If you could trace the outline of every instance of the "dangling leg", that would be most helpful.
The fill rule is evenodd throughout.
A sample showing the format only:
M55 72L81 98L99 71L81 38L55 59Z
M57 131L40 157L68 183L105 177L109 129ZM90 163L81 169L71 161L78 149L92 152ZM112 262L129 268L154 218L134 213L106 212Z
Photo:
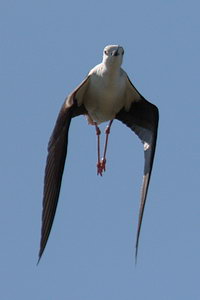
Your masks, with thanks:
M100 159L100 136L101 132L99 127L98 126L96 122L94 124L95 126L97 138L97 150L98 154L97 169L97 175L99 175L99 173L102 177L102 169Z
M106 163L106 156L108 141L108 137L110 133L110 129L113 121L112 119L109 123L109 124L106 128L105 132L106 134L106 138L104 150L103 158L102 158L100 163L101 167L101 177L102 175L103 170L105 173L106 167L105 169Z
M100 158L100 136L101 132L99 127L98 126L96 121L95 123L88 113L87 112L86 116L88 123L88 124L93 125L95 126L97 138L97 150L98 154L97 169L97 175L99 175L99 173L102 177L102 170Z

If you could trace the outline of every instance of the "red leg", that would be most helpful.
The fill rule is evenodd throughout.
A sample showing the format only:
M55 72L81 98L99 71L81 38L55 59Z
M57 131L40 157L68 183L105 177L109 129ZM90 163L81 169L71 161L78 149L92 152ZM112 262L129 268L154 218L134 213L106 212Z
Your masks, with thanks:
M95 122L94 126L95 124L95 126L97 138L97 148L98 154L97 169L97 175L101 175L102 177L102 170L100 158L100 136L101 132L99 127L98 126L96 122Z
M106 128L105 132L106 134L106 138L104 150L103 158L102 158L100 163L101 167L101 177L102 175L103 170L105 173L106 169L105 167L106 165L106 156L108 141L108 137L110 133L110 129L113 121L112 119L109 123L109 124Z

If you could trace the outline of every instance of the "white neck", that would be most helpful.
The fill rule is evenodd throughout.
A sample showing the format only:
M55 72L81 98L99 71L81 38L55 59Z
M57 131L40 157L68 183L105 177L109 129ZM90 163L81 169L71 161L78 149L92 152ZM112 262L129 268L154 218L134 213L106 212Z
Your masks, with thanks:
M121 68L120 67L121 63L120 65L119 62L113 62L112 60L112 62L107 59L108 60L103 60L102 64L103 64L106 71L107 72L114 75L114 74L118 74L119 73Z

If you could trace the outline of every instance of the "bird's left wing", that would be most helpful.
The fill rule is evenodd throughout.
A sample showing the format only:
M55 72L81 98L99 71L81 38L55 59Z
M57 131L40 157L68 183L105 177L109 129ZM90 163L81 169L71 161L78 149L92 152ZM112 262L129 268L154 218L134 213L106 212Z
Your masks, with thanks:
M139 239L142 221L148 190L151 174L153 164L156 145L158 124L159 116L158 108L146 100L144 98L136 89L127 77L128 81L128 88L127 86L128 93L127 97L131 100L131 104L128 109L124 108L116 115L116 119L120 120L136 133L143 143L144 145L144 159L145 157L143 180L141 194L139 217L137 233L136 244L136 252L135 254L137 259L138 246L139 244Z
M53 131L49 141L48 148L48 154L46 164L44 182L43 200L42 223L41 236L39 256L39 261L42 255L48 240L48 239L52 226L56 211L60 190L62 178L67 151L68 137L68 133L70 124L73 117L86 113L86 110L83 104L79 106L77 103L77 95L83 95L87 88L89 80L89 75L66 99L63 104L60 111Z

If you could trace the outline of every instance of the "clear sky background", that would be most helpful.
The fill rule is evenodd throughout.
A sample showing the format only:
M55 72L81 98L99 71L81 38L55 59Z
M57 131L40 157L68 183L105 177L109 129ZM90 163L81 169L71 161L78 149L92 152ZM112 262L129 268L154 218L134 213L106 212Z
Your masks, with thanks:
M200 1L171 0L77 1L1 0L0 5L0 137L1 141L0 156L1 207L0 212L0 300L64 300L122 300L136 299L171 300L200 300L200 203L199 194L200 154L199 122L200 116L200 65L199 61L200 47ZM159 134L155 161L142 228L137 267L134 263L135 242L138 216L140 191L143 169L143 146L135 134L117 120L113 124L108 151L107 171L102 178L96 176L96 137L94 128L87 125L84 116L74 119L71 126L67 160L56 218L46 250L40 264L36 266L39 248L42 204L43 180L47 144L59 110L65 98L84 78L89 70L101 61L103 48L108 44L121 44L125 49L123 67L137 88L145 98L157 105L160 111Z

